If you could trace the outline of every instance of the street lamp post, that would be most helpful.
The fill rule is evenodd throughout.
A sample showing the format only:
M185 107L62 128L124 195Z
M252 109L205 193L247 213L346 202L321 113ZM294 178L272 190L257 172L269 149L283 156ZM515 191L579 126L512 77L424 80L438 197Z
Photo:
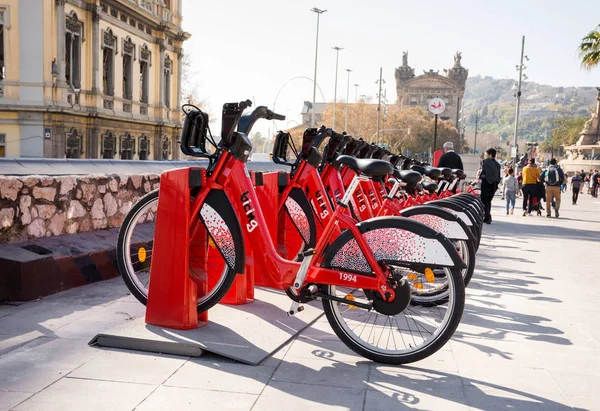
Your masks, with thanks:
M336 119L336 114L337 92L337 86L338 80L337 82L338 74L338 67L339 55L339 51L344 49L337 46L333 47L333 49L336 50L336 62L335 75L334 96L333 117L333 121L332 129L336 130L335 129Z
M378 105L377 110L378 114L377 119L377 131L376 136L377 134L376 144L380 143L379 142L380 125L381 111L381 101L382 83L384 83L384 81L382 78L382 67L380 67L380 73L379 80L375 83L378 83L379 87L378 98Z
M318 46L319 34L319 29L320 15L326 12L328 10L322 10L315 7L310 10L317 14L317 24L316 37L315 58L314 71L314 75L313 82L314 80L313 93L313 97L311 115L311 126L314 127L315 125L315 117L316 95L317 73Z
M518 157L518 125L520 110L520 105L521 93L523 74L523 70L525 67L523 63L524 55L525 36L522 36L522 43L520 63L517 67L519 74L518 87L517 91L515 95L517 99L516 108L516 113L514 131L514 142L515 152L514 161L515 173L517 173Z
M476 153L477 142L478 126L478 110L476 110L475 124L474 143L473 153Z
M357 102L358 92L358 90L359 84L354 84L355 88L355 103Z
M347 73L348 73L347 80L347 88L346 105L345 122L344 131L347 131L348 127L348 116L349 96L350 77L350 73L354 70L348 69L346 69Z

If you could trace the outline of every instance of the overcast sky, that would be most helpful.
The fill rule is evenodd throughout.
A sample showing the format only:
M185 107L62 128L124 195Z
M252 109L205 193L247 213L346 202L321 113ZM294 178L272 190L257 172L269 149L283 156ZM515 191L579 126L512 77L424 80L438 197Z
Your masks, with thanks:
M526 35L525 53L530 57L527 73L532 81L553 85L600 86L600 68L587 73L580 68L577 51L579 40L600 22L600 3L588 0L513 0L401 1L315 0L211 1L183 0L184 29L193 36L184 46L190 52L200 94L210 104L213 115L220 117L221 104L251 98L258 104L272 107L279 91L275 109L289 118L286 122L278 122L277 127L282 128L299 120L303 100L312 100L312 82L308 79L296 79L284 84L294 77L313 77L315 52L316 14L309 10L314 6L328 11L321 16L317 81L327 101L333 101L335 78L335 46L344 47L339 56L338 99L345 100L347 88L347 69L352 69L350 80L350 102L355 100L355 84L359 84L358 95L376 96L380 65L386 82L388 99L395 102L394 69L401 65L402 51L409 51L409 64L418 76L426 69L441 70L452 66L455 52L462 51L462 65L469 69L470 76L485 75L497 78L514 78L520 55L521 36ZM255 130L266 132L271 123L256 124ZM317 101L324 100L317 90Z

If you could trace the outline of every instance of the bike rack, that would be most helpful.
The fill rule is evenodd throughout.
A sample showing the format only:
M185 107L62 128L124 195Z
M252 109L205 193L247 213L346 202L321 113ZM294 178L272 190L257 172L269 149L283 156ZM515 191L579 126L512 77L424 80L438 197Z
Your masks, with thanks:
M149 285L145 320L147 324L183 330L196 328L209 322L207 312L197 314L197 298L207 291L205 284L189 275L190 251L190 232L189 228L191 197L191 188L199 186L206 181L205 170L198 168L184 168L161 172L161 186L156 215L156 224L151 265L151 281ZM195 264L200 264L207 259L194 258ZM209 251L192 250L195 253Z

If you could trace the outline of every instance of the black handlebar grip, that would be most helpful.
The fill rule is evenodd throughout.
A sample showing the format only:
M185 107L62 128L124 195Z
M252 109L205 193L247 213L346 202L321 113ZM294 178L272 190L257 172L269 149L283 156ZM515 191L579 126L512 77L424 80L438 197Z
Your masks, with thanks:
M287 116L279 114L275 113L272 113L272 119L275 120L285 120Z

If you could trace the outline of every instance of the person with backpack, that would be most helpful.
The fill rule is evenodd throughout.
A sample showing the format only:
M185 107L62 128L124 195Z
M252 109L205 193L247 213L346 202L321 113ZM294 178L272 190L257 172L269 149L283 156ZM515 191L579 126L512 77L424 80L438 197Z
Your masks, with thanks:
M491 203L500 182L501 176L501 166L495 159L496 155L496 151L493 147L486 151L486 158L482 163L481 170L479 174L479 178L481 181L481 199L484 205L485 212L484 223L491 224L492 220L491 215Z
M514 212L514 209L516 201L516 195L518 188L518 183L516 178L514 175L514 170L509 167L507 175L504 179L503 184L503 194L502 198L506 200L506 213L508 216L510 211L511 216Z
M555 207L555 217L559 219L559 211L561 199L561 186L565 178L563 170L557 166L557 162L555 158L550 159L550 166L542 173L541 180L546 183L546 217L551 217L551 212L552 202L555 202L554 209Z
M576 174L571 178L572 198L573 205L577 205L578 196L580 192L583 185L583 179L581 175L580 174Z

